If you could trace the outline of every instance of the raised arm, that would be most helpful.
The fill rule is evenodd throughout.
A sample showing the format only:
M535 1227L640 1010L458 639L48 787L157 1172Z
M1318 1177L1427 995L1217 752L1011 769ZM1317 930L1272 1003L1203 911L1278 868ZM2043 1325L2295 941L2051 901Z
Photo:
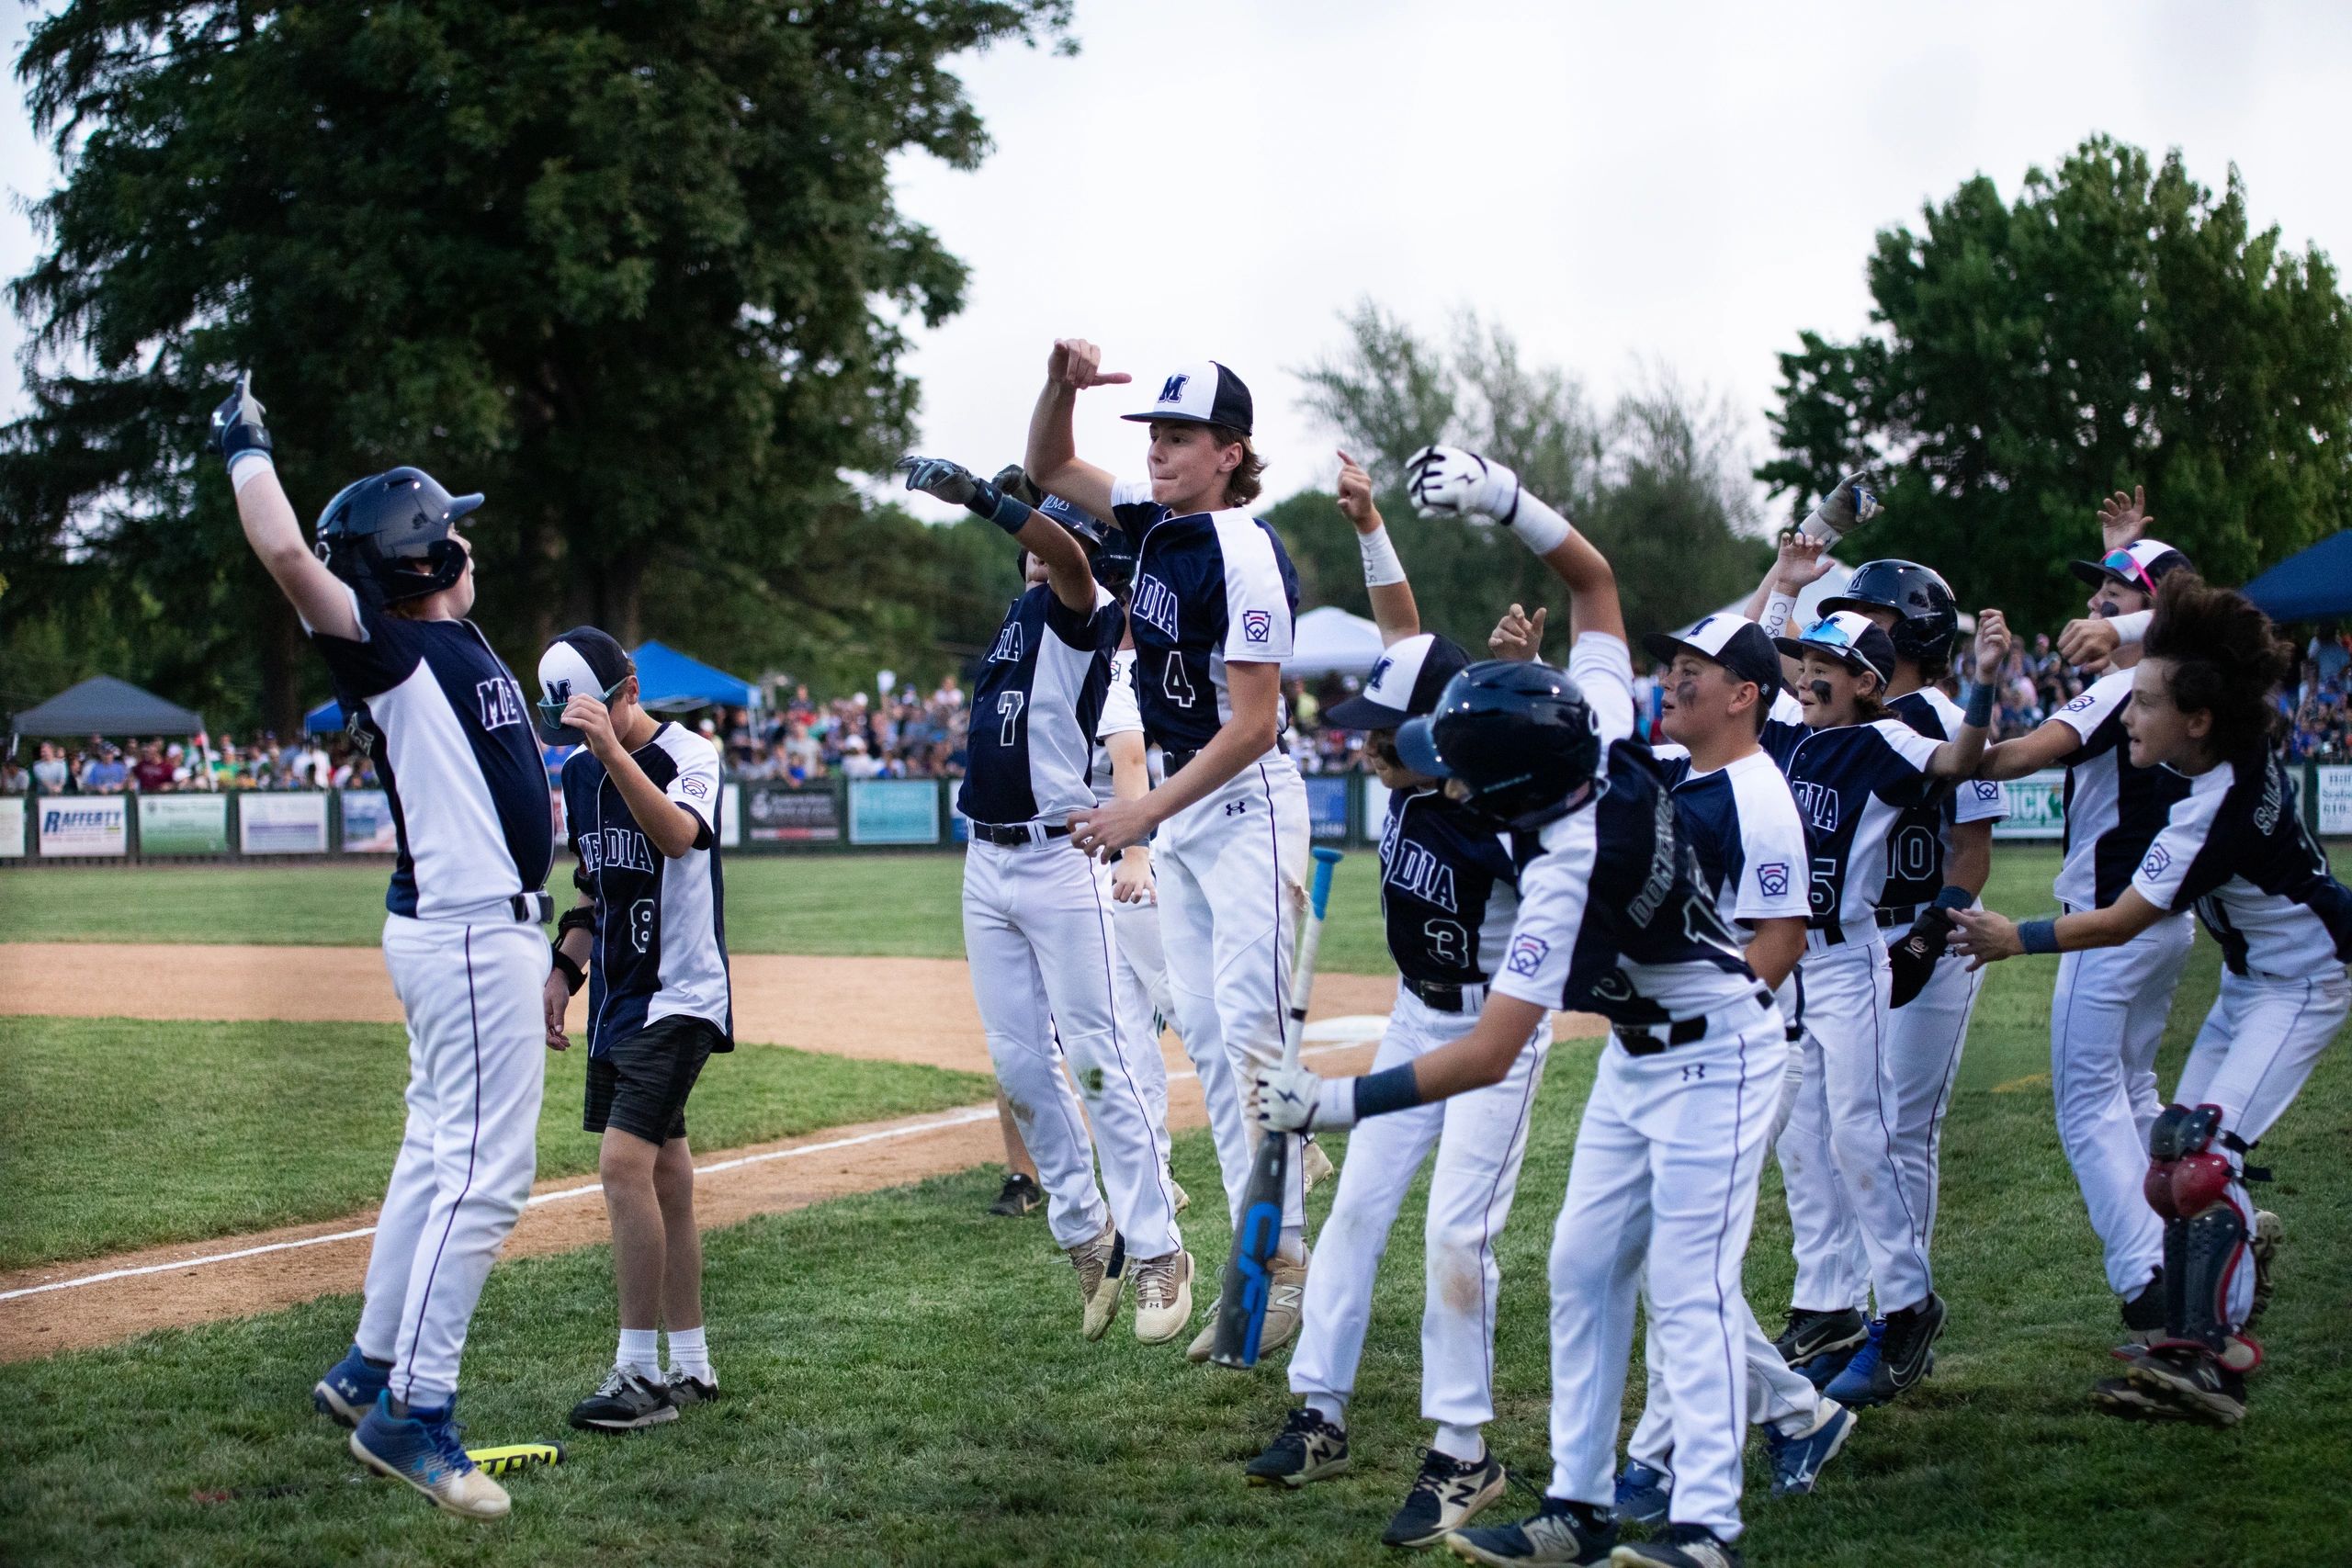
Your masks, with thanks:
M250 547L303 620L314 630L347 640L358 640L362 635L349 590L312 552L275 472L271 440L263 421L264 408L251 394L249 371L240 376L236 389L215 410L211 423L214 447L223 456L234 490L241 523Z
M1522 488L1516 473L1502 465L1459 447L1425 447L1408 461L1408 486L1418 507L1425 515L1464 517L1501 525L1536 554L1569 590L1572 635L1597 633L1624 640L1625 631L1613 572L1604 556L1548 504Z
M966 508L1000 527L1045 564L1055 597L1067 608L1083 614L1092 612L1098 592L1084 548L1066 528L989 480L982 479L952 460L910 456L894 466L907 475L907 487Z
M1832 540L1792 530L1781 536L1776 558L1742 611L1750 619L1758 621L1769 636L1795 635L1790 625L1795 619L1796 601L1805 588L1827 573L1837 564L1828 554Z
M1367 592L1374 615L1386 646L1418 634L1420 629L1416 602L1408 581L1374 501L1368 473L1347 453L1341 449L1336 503L1358 533Z
M2019 779L2044 769L2054 767L2083 744L2083 738L2062 717L2050 718L2025 736L1986 746L1973 775L1981 779L2006 781Z
M1061 497L1105 522L1113 521L1113 475L1078 458L1072 423L1078 392L1090 387L1129 383L1128 373L1102 371L1100 348L1084 339L1057 339L1049 354L1046 381L1032 414L1024 466L1037 488Z
M2009 649L2010 636L2001 611L1988 608L1978 613L1974 647L1973 682L1958 736L1938 746L1926 770L1940 778L1963 778L1974 774L1985 748L1993 709L1994 683Z

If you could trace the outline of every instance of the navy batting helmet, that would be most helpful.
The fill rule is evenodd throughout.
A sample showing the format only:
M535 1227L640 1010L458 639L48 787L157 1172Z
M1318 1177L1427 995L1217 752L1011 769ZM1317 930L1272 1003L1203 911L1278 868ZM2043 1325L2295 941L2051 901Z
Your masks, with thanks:
M1916 664L1935 665L1948 660L1959 630L1958 602L1943 578L1933 570L1912 561L1890 558L1869 561L1856 568L1839 594L1821 600L1819 609L1824 617L1842 609L1862 612L1872 606L1893 610L1899 616L1890 634L1897 656Z
M1482 815L1515 829L1532 829L1566 814L1601 767L1603 750L1597 716L1571 677L1536 661L1487 660L1469 665L1448 682L1432 714L1406 722L1396 732L1396 750L1405 765L1425 775L1459 781L1462 802Z
M334 573L379 605L438 592L458 583L466 570L466 552L455 536L456 520L483 504L481 493L456 496L415 467L401 467L353 482L330 501L316 524L316 553Z

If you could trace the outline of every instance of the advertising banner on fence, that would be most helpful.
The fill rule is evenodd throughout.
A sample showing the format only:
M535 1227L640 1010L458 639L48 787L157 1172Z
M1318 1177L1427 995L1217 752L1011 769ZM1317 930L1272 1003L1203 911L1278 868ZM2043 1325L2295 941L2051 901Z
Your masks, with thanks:
M238 798L241 852L247 854L292 854L322 853L327 850L327 795L322 793L295 792L284 794L248 792Z
M2062 770L2044 770L2018 780L2003 782L2002 792L2007 817L1994 825L1994 836L1998 839L2055 839L2064 836L2064 790L2065 775Z
M781 784L755 783L744 786L742 808L744 836L750 843L798 843L839 841L841 826L835 794L830 786L808 788Z
M2352 835L2352 766L2338 764L2314 765L2315 782L2316 831L2323 835Z
M397 840L388 792L378 790L345 790L341 792L342 830L341 850L347 853L396 853Z
M229 848L227 818L228 802L224 795L208 794L141 795L138 798L139 843L141 855L224 855Z
M117 796L42 797L38 804L39 852L42 857L119 856L128 852L128 797Z
M1310 818L1310 837L1317 841L1342 841L1348 837L1350 778L1343 774L1317 774L1305 777Z
M849 784L850 842L860 845L931 845L940 841L939 784L933 780L853 780Z
M0 858L23 858L28 852L27 827L28 823L27 798L22 796L0 796Z
M721 849L732 849L740 846L741 840L741 785L729 782L722 785L718 828L718 840Z

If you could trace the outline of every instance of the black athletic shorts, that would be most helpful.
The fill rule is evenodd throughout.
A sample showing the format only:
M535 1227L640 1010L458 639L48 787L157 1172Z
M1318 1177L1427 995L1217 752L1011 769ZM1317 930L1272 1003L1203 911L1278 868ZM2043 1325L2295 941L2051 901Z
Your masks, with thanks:
M611 1126L657 1145L686 1135L684 1107L711 1052L729 1048L723 1032L707 1020L686 1015L671 1015L651 1022L588 1060L582 1129L599 1134Z

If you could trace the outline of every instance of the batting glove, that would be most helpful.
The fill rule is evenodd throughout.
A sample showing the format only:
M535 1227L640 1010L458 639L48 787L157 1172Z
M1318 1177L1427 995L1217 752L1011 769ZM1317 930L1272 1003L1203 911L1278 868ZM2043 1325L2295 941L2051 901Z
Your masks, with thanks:
M951 460L909 455L893 466L906 474L906 488L925 492L951 504L972 506L984 484L966 468Z
M250 391L251 372L247 369L239 376L235 390L217 407L210 418L210 442L225 462L232 466L238 457L250 452L268 457L274 446L263 420L265 410Z
M1867 471L1858 471L1842 478L1800 525L1800 531L1816 537L1838 541L1883 510L1873 481Z
M1518 477L1509 468L1465 449L1442 446L1422 447L1407 460L1408 489L1417 509L1424 517L1465 517L1483 522L1508 522L1515 510L1520 491Z
M1353 1078L1326 1080L1306 1068L1260 1069L1253 1078L1253 1115L1260 1127L1267 1132L1292 1133L1351 1125L1355 1121Z

